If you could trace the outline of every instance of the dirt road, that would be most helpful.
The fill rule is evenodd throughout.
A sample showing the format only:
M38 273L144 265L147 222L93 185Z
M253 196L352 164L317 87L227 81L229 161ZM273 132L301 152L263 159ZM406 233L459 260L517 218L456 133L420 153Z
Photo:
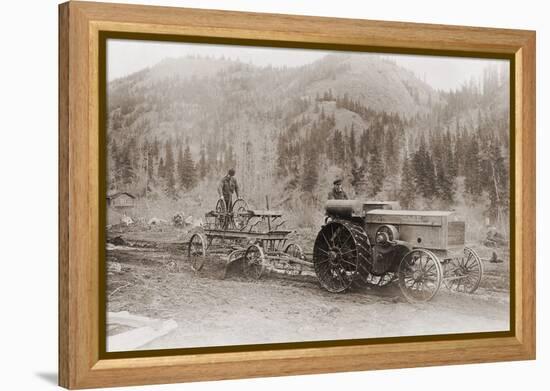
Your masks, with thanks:
M405 301L395 285L383 288L371 287L343 294L332 294L325 291L312 279L293 279L268 277L252 281L235 274L222 280L223 262L213 259L206 263L204 270L196 274L180 251L109 246L107 262L121 265L120 271L110 272L108 278L108 311L123 311L163 319L174 319L179 325L175 331L146 345L141 349L159 349L189 347L363 338L508 330L509 321L509 295L507 287L502 287L503 273L496 273L493 264L486 264L488 272L481 288L473 294L450 293L443 287L431 302L420 304L411 304Z

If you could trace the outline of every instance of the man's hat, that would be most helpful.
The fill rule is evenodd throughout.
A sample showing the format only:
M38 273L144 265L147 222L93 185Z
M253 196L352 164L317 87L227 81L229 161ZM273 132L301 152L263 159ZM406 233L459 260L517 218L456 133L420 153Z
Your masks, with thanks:
M235 174L235 170L233 169L229 169L228 173L230 176L234 176Z
M342 179L338 178L339 179L334 180L333 185L334 185L342 184Z

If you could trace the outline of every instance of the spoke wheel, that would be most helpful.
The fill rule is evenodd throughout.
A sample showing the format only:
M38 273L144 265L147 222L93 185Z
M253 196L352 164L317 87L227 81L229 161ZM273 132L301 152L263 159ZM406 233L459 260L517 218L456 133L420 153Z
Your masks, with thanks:
M195 233L191 238L188 245L188 257L190 261L192 269L195 271L200 271L204 265L206 254L206 242L201 234Z
M305 258L302 248L298 244L294 243L289 243L284 250L284 253L288 254L292 258L304 260ZM288 268L290 274L299 274L302 272L303 266L302 264L294 262L293 263L291 258Z
M249 208L247 203L244 199L240 198L234 202L232 206L233 218L233 223L236 229L243 230L247 226L249 218L248 217L248 212Z
M250 245L246 251L243 262L243 273L246 277L254 279L260 279L264 271L265 267L265 258L264 253L261 247L257 245Z
M363 230L351 223L340 221L332 221L321 228L314 245L313 263L315 272L320 283L324 288L330 292L338 293L343 292L350 288L355 281L366 281L369 273L370 247L367 236Z
M227 210L225 202L223 199L219 199L216 204L216 208L215 210L216 214L215 227L217 229L225 229L227 225Z
M464 250L464 256L459 258L451 258L446 267L444 281L446 288L452 291L458 292L473 293L478 289L484 272L483 265L479 256L473 249L466 247Z
M422 302L429 301L438 291L441 285L442 279L442 270L440 262L434 254L427 250L423 249L416 249L407 253L400 262L398 269L398 277L400 289L405 297L409 302Z
M291 243L286 246L284 252L292 257L297 258L303 260L304 258L304 254L302 248L298 244L294 243Z

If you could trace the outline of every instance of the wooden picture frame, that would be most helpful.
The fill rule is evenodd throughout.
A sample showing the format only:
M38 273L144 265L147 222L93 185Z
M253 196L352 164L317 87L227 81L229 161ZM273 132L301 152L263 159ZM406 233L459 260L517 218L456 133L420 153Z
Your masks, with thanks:
M69 389L303 374L531 359L535 356L535 32L518 30L267 14L81 2L70 2L59 5L59 384ZM99 128L102 109L99 59L101 54L101 36L103 32L119 33L154 34L167 40L177 37L190 37L195 42L237 42L264 46L334 48L343 48L347 50L503 58L511 60L511 115L515 153L511 162L514 172L511 189L515 202L513 206L512 249L513 258L511 299L512 325L510 332L491 335L457 336L426 339L379 339L371 343L247 349L228 349L203 353L196 351L186 354L105 358L100 349L100 325L105 316L100 298L102 267L99 262L104 242L101 224L103 155L100 148L103 141Z

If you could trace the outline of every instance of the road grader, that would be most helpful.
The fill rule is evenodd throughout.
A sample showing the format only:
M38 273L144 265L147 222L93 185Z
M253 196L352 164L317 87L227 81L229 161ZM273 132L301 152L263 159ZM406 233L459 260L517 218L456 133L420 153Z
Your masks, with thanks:
M315 239L312 254L304 254L300 245L286 241L291 231L282 229L282 213L268 210L251 210L243 200L239 200L229 211L219 205L205 216L210 223L206 225L204 232L193 234L188 246L188 254L195 269L200 269L207 254L221 256L225 253L228 265L236 261L242 261L244 275L258 279L268 270L282 271L288 274L315 273L320 285L329 292L340 293L353 288L367 285L384 286L396 281L405 298L411 302L427 301L434 297L442 285L452 291L472 293L478 288L483 274L483 265L480 258L474 250L465 246L465 223L453 211L422 211L400 210L397 202L366 202L354 200L329 200L325 206L326 218Z

